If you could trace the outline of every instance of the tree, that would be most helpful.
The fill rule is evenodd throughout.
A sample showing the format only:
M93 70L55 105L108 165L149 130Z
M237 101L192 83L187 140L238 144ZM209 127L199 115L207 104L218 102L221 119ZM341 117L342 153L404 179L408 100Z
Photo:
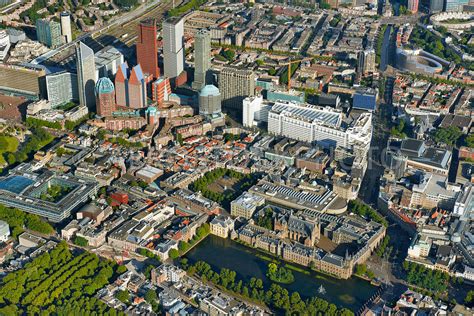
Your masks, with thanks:
M116 295L116 298L120 301L125 304L127 304L129 303L130 295L128 291L126 290L119 290Z
M88 245L88 240L83 237L80 236L76 236L73 242L77 245L83 247L87 247Z
M465 141L467 147L474 148L474 133L469 134L466 138Z
M157 301L158 297L155 290L151 289L149 289L146 293L144 298L145 298L146 301L151 304L152 303Z
M367 270L367 268L365 264L357 264L356 267L356 273L357 275L361 275L361 276L366 274Z
M448 145L454 145L461 136L462 135L462 131L457 127L452 125L446 128L439 128L435 131L434 136L434 140L439 143L440 142L444 143Z
M180 255L178 250L176 249L171 249L169 252L169 257L174 260L175 259L177 259Z
M466 295L465 300L464 298L464 303L469 306L473 305L474 301L474 290L470 290Z
M125 273L128 269L127 270L126 266L122 265L119 265L117 268L116 272L119 274L121 274Z

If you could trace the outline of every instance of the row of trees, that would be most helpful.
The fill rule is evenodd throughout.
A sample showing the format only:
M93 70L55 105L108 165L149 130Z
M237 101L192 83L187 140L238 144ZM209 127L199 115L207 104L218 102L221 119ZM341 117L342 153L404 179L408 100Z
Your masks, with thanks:
M323 299L315 297L303 300L298 292L289 293L286 289L277 284L273 283L270 287L265 287L261 279L251 278L249 282L238 280L236 272L225 268L221 269L219 273L215 272L208 263L201 261L197 261L194 265L190 265L187 270L190 275L196 274L205 282L210 282L222 288L261 304L265 304L275 310L283 312L288 315L338 315L345 316L354 315L353 312L347 309L338 309L336 305L330 303Z
M388 225L388 223L386 219L372 208L368 205L358 200L353 200L349 202L348 209L349 211L354 213L365 218L368 218L385 226L386 228Z
M178 16L183 14L190 10L198 10L200 6L207 2L205 1L207 0L190 0L190 1L183 5L176 8L174 8L168 11L168 15L171 16Z
M24 228L44 234L51 234L54 232L54 228L48 223L42 220L39 216L32 214L27 213L20 210L16 208L7 207L1 204L0 205L0 220L7 222L10 227L11 234L13 238L17 238L18 235L22 233Z
M31 262L26 264L24 268L7 275L0 283L0 308L4 311L14 311L14 314L39 314L43 315L69 313L80 309L79 314L114 315L118 313L93 297L98 290L108 284L116 276L118 266L113 262L99 259L97 255L86 252L76 255L71 252L65 242L61 242L53 249L40 255ZM83 303L78 306L78 302Z
M54 129L58 129L58 130L62 129L61 123L59 122L52 122L40 119L32 118L33 117L30 117L26 118L26 123L28 127L33 128L45 127Z
M450 277L448 273L437 270L433 270L413 262L403 261L403 268L406 273L406 281L410 284L429 290L430 292L434 292L443 293L447 291L449 285Z

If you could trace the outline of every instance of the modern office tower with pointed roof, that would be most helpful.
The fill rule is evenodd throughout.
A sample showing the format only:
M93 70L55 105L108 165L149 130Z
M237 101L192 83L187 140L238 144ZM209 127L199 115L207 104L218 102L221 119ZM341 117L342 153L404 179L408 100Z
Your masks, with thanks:
M130 108L144 108L147 104L147 99L146 82L140 65L136 65L138 66L133 67L128 80L128 103Z
M184 69L184 19L176 17L172 17L164 21L162 30L163 40L164 71L164 76L173 79L180 75Z
M111 80L106 77L98 79L95 89L96 96L96 100L97 114L104 117L112 116L112 114L115 110L115 91L114 86Z
M209 74L211 54L211 39L210 32L206 29L201 29L195 34L194 51L194 64L195 68L194 75L194 79L192 87L197 90L201 90L207 83Z
M96 74L95 65L95 61L94 54L93 50L83 43L80 42L76 44L76 60L77 74L79 95L79 99L80 105L87 106L90 112L95 112L95 72Z
M156 80L160 75L160 70L158 66L158 51L157 34L157 30L156 19L148 19L140 22L138 32L138 37L136 47L137 63L141 65L143 72L147 74L151 74Z
M128 105L128 78L129 70L128 65L126 62L121 64L118 68L118 70L115 76L115 87L116 105L122 107L127 107Z

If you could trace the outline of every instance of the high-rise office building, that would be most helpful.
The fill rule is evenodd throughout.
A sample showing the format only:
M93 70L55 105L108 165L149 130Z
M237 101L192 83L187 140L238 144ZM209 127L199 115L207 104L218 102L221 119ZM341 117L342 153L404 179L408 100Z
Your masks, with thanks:
M112 116L112 114L115 110L115 93L114 86L111 80L106 77L98 79L95 89L96 96L97 114L105 117Z
M129 108L144 108L147 104L147 99L146 82L140 65L136 65L138 66L133 67L128 80L128 90Z
M160 75L160 70L158 66L158 54L157 31L156 19L149 19L143 21L139 24L137 44L136 45L137 63L141 65L143 72L147 74L151 74L154 78L158 78Z
M168 101L171 93L171 88L170 83L168 78L160 78L158 79L152 83L152 100L156 102L160 108L163 105L164 101Z
M72 37L71 22L70 13L68 12L62 12L60 15L61 28L61 32L65 43L68 43L72 41Z
M36 22L36 33L38 41L46 46L50 48L54 48L60 46L62 43L61 26L58 22L50 20L44 19L38 19Z
M76 56L77 76L79 91L79 99L80 105L87 106L90 112L95 112L95 92L94 94L95 86L95 63L94 54L93 50L83 43L79 42L76 46Z
M116 74L115 81L115 93L117 106L123 107L127 107L136 109L145 107L147 104L147 100L146 83L140 65L134 66L130 72L127 64L123 63L119 68Z
M429 8L429 12L430 14L437 13L443 11L444 7L444 0L429 0L428 3Z
M69 72L63 71L62 72L52 73L45 76L46 85L47 91L47 99L50 101L53 108L72 101L78 101L79 96L78 87L77 74Z
M102 77L108 77L112 79L115 75L118 70L119 66L124 62L124 57L122 53L113 46L107 46L95 53L96 75L97 80Z
M194 89L199 90L203 88L208 82L209 71L211 64L210 65L211 54L211 39L210 32L205 29L201 29L195 34L194 53L194 63L195 67L194 76L194 80L192 85Z
M0 61L3 61L6 57L10 48L11 45L9 36L6 30L0 30Z
M164 21L162 30L163 40L164 71L164 76L173 79L180 75L184 71L184 20L176 17L172 17Z
M465 5L469 5L470 1L471 0L446 0L445 3L445 11L450 12L463 11L463 9Z
M255 75L252 70L233 68L235 67L224 67L219 75L219 89L221 93L223 106L236 109L242 109L242 105L243 99L249 96L253 96L255 93Z
M358 59L358 69L357 69L360 74L363 74L372 73L376 71L376 57L375 50L373 49L368 49L363 51L362 50L359 54Z
M199 115L210 115L217 114L221 113L221 95L219 89L213 85L207 85L199 92Z
M407 8L409 12L413 13L413 14L418 12L419 2L419 0L408 0L408 8Z
M127 63L125 62L120 65L117 72L115 76L115 88L116 102L117 106L123 107L127 107L128 105L128 83L129 69Z

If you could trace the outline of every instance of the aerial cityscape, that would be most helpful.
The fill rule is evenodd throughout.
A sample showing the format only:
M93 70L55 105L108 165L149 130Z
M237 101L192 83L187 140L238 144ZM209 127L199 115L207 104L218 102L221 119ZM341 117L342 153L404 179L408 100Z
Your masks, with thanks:
M474 0L10 0L0 0L0 315L313 315L356 316L474 315Z

